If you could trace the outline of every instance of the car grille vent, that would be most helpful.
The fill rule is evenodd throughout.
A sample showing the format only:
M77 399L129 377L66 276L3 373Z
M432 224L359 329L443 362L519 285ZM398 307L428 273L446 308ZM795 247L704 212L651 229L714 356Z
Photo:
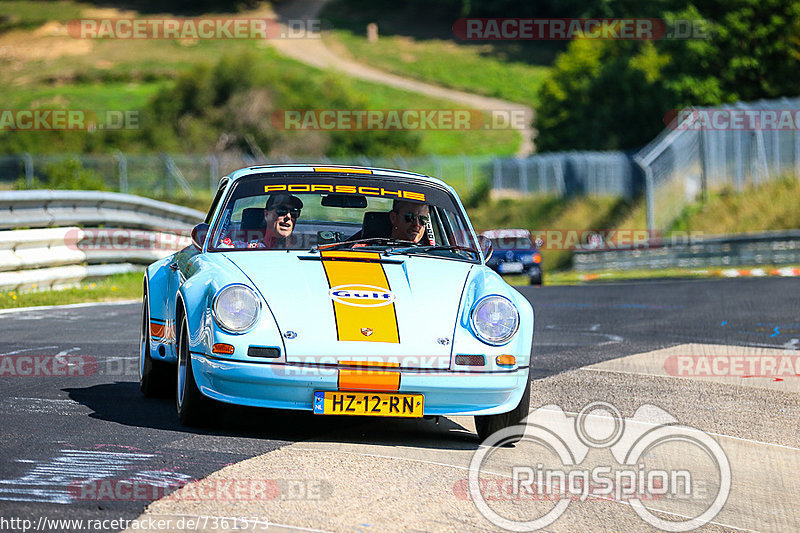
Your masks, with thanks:
M485 366L485 360L483 355L456 355L455 362L457 365L472 366Z
M248 349L247 355L252 357L271 358L280 358L280 349L275 347L250 346Z

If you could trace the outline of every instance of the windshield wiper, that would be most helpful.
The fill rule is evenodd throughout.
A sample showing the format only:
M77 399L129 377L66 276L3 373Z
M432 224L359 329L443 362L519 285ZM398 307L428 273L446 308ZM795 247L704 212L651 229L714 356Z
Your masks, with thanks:
M455 245L426 245L422 246L417 246L387 250L383 255L409 254L424 253L432 251L453 251L455 252L462 251L470 252L478 255L478 250L470 247Z
M379 237L372 238L358 239L350 241L344 241L335 243L320 245L316 245L311 248L310 252L334 250L342 248L351 248L358 244L365 245L383 245L387 246L404 245L416 246L412 241Z

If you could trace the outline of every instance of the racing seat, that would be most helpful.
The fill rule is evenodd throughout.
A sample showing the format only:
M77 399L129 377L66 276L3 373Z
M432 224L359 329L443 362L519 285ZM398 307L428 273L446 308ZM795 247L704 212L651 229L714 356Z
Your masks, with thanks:
M358 238L390 237L392 233L392 227L388 212L365 212L363 221L361 234Z
M245 208L242 212L242 217L240 226L240 230L248 231L249 230L263 230L266 225L264 218L264 208Z

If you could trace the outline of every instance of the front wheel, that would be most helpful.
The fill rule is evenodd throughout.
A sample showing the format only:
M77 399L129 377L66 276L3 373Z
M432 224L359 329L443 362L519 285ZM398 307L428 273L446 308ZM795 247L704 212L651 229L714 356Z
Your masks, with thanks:
M199 425L208 407L208 401L199 390L194 379L190 353L188 346L188 327L185 317L181 322L178 340L178 362L177 381L176 402L178 415L182 425L191 427Z
M520 424L523 419L529 414L530 395L531 389L530 375L528 373L527 382L522 397L518 405L512 410L506 413L490 415L475 416L475 423L478 436L482 442L490 436L497 431ZM503 444L512 444L520 441L523 435L514 435L502 441Z

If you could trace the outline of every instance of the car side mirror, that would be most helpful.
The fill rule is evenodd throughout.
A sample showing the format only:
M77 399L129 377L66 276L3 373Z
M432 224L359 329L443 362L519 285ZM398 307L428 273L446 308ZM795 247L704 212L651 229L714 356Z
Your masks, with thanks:
M193 228L191 234L191 240L194 247L198 250L202 250L208 234L210 228L209 224L205 223L200 223Z
M493 247L491 241L488 237L479 234L478 238L478 242L484 257L485 261L488 261L491 257L493 253Z

